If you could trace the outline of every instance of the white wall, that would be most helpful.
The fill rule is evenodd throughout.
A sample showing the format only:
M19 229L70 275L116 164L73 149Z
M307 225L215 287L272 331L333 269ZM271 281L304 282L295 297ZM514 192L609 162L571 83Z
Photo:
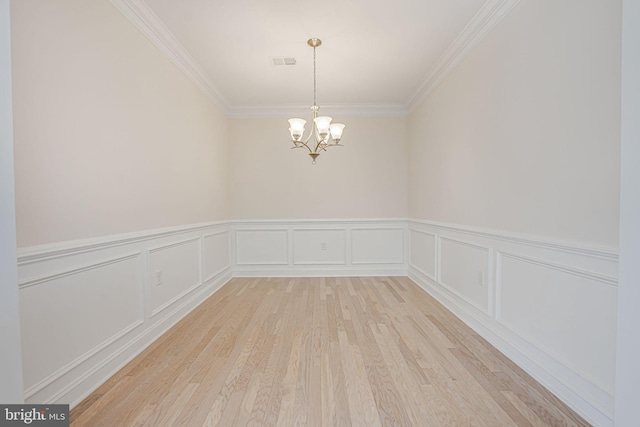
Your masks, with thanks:
M404 118L374 118L334 117L335 121L344 122L346 126L343 138L344 147L334 147L321 154L316 165L312 165L306 149L291 149L287 117L275 119L233 119L231 134L231 176L232 218L237 219L312 219L343 218L407 218L407 144L406 123Z
M620 177L620 40L621 2L605 0L582 1L522 0L409 117L409 224L410 246L409 275L594 425L613 425L616 358L617 275Z
M588 243L608 247L617 247L618 238L620 82L620 1L599 0L587 1L523 0L498 26L432 93L428 99L412 113L409 119L410 157L410 217Z
M10 17L8 0L0 0L0 94L0 164L0 237L0 297L0 340L2 347L0 354L0 403L23 403L22 392L23 388L20 333L16 260L16 236L14 190L11 77Z
M640 368L638 364L640 357L640 344L638 329L640 322L640 262L640 186L640 120L640 42L640 2L624 0L623 4L622 63L622 131L620 245L620 261L618 303L618 336L615 402L615 415L616 425L620 427L635 426L638 422L638 408L640 404L640 395L637 390L640 379Z
M11 15L12 23L16 198L18 246L22 247L150 229L204 222L229 218L228 175L228 118L189 80L107 0L88 1L78 0L21 0L12 2Z

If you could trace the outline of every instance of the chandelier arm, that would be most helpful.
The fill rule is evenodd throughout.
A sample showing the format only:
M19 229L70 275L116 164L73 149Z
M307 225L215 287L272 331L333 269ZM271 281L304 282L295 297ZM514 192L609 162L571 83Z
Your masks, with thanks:
M315 146L314 150L316 153L320 144L321 140L320 141L317 135L315 137Z
M313 152L309 146L308 147L308 143L307 145L308 138L307 141L299 141L298 143L300 148L302 147L306 148L311 154Z
M319 149L326 151L322 145L322 140L315 140L317 141L316 143L315 150L314 150L316 153L319 152Z
M305 145L307 144L313 135L314 134L315 124L314 126L311 130L308 136L304 141Z

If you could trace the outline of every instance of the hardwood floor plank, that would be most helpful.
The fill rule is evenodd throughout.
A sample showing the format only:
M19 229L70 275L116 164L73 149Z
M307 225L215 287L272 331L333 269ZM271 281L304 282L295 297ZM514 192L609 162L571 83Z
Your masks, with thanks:
M390 425L410 425L410 421L405 408L402 406L397 389L381 352L375 340L372 330L365 321L361 321L356 317L352 323L355 331L358 338L356 342L360 347L362 356L365 366L380 419L383 426Z
M252 329L250 336L241 350L237 358L235 359L230 371L226 377L225 375L224 383L217 394L216 398L210 408L203 425L210 426L218 425L223 415L223 411L227 408L227 414L234 410L233 402L227 407L235 391L242 386L241 382L243 369L248 360L251 355L254 345L258 341L260 334L264 329L256 327Z
M156 420L152 415L146 421L145 425L152 426L176 426L179 422L178 418L180 411L184 406L192 397L198 388L199 384L189 383L184 387L179 395L175 400L167 399L167 401L157 405L167 404L167 409L165 413L158 411L153 415L162 415Z
M113 409L121 397L120 390L125 388L128 382L132 380L131 376L125 375L112 385L111 388L98 398L94 399L91 394L84 402L92 402L86 405L80 405L82 410L77 412L75 407L71 412L70 417L74 425L84 426L85 425L99 425L100 420L104 420L106 416L100 416L102 410L109 411Z
M377 411L375 401L372 392L370 383L369 383L365 366L361 351L359 346L350 346L349 348L354 365L356 381L361 402L363 406L364 422L366 426L377 426L381 425L379 415Z
M353 419L361 420L365 420L363 409L363 405L358 388L358 380L355 374L355 363L351 356L349 347L350 345L346 332L342 331L338 331L341 360L345 369L344 374L344 380L346 395L349 406L349 411Z
M456 347L449 350L456 358L475 379L480 386L486 391L495 403L519 426L525 426L529 427L530 423L524 418L520 412L516 410L508 399L501 394L499 388L496 387L497 380L492 372L464 345L469 341L464 342L450 330L434 316L428 316L432 322ZM495 415L501 414L499 410L496 413L495 408L490 408Z
M298 372L300 367L300 357L303 338L303 332L301 328L293 328L292 335L291 349L286 372L282 380L282 394L279 413L277 420L277 425L282 426L286 426L293 425L294 407L296 397ZM298 307L300 307L299 313L303 312L305 308L302 304L303 297L297 296L295 300Z
M407 278L399 277L354 277L350 278L235 278L172 328L71 411L71 426L106 426L371 426L589 426L584 420Z
M274 342L265 367L260 376L260 382L253 405L246 425L256 426L263 425L274 425L278 415L280 398L277 394L279 390L279 380L284 374L284 368L288 359L287 355L289 350L287 346L289 342L286 332L291 321L294 306L291 302L293 293L285 291L287 284L283 282L276 285L283 291L277 311L272 311L275 321L275 325L270 332L268 340Z
M532 427L529 422L494 385L491 381L493 378L489 375L490 371L475 358L462 350L457 348L449 350L472 375L480 385L488 394L491 398L500 408L490 407L494 415L503 414L498 410L501 409L509 416L515 425L527 427ZM506 425L507 421L504 417L500 417ZM486 401L491 403L491 400Z
M411 371L402 353L397 346L396 342L389 331L386 325L382 324L379 327L381 333L377 335L374 331L374 336L378 344L379 348L383 349L384 356L397 388L401 395L402 403L406 410L411 423L411 425L420 425L425 415L414 398L416 394L417 390L421 390L419 380Z
M305 297L304 305L306 314L302 320L300 343L300 351L298 361L298 365L294 403L293 410L292 425L307 425L308 419L309 395L310 369L311 354L310 350L311 346L311 326L312 320L311 309L313 297L313 290L305 284Z
M330 342L331 365L333 389L335 406L335 417L336 425L341 426L352 426L352 418L350 413L348 400L346 392L346 387L344 369L341 359L341 354L339 346L339 343ZM358 424L357 420L354 424Z
M509 400L512 404L528 421L532 426L537 427L543 427L548 425L541 420L538 416L511 391L503 391L504 396Z
M201 355L200 360L209 362L204 364L191 381L200 383L200 385L192 400L183 408L180 418L185 420L185 425L201 425L209 415L212 406L218 397L230 372L237 363L246 343L255 334L254 322L262 320L259 315L264 312L264 308L260 303L264 301L265 287L243 296L244 292L237 296L238 300L243 302L243 309L232 311L229 321L222 321L225 334L221 336L220 342L212 342L206 353ZM236 289L245 290L252 283L247 279L238 280ZM258 311L261 306L262 310Z

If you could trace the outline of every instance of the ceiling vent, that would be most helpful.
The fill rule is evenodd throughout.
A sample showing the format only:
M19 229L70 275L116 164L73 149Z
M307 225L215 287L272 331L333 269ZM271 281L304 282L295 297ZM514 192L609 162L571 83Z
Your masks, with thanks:
M279 66L288 65L286 66L292 65L296 65L296 58L290 57L271 57L271 62L273 66Z

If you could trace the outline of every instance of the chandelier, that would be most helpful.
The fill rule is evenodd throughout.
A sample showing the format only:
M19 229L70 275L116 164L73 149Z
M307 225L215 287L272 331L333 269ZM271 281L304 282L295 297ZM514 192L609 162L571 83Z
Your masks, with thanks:
M339 146L339 145L345 125L340 123L331 123L332 118L327 116L318 116L318 112L320 108L316 103L316 48L322 44L321 40L317 38L311 38L306 43L313 48L313 104L310 108L312 113L312 128L306 139L303 137L305 129L306 120L298 118L289 119L291 138L295 148L305 148L309 151L309 155L312 159L312 164L316 164L316 160L322 151L326 151L327 147Z

